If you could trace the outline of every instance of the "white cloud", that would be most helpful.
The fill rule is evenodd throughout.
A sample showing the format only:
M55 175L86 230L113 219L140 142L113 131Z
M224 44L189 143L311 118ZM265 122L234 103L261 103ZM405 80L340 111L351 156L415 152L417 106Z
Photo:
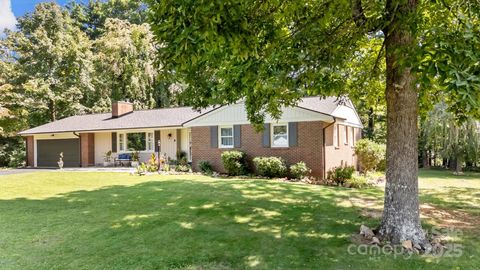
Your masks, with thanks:
M11 1L9 0L0 0L0 36L4 35L3 34L4 29L8 29L13 30L17 27L16 26L17 21L11 8Z

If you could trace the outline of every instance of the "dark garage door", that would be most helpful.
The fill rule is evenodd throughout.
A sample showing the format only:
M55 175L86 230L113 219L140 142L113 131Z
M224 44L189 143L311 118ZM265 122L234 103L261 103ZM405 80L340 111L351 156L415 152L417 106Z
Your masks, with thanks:
M50 140L37 140L37 167L58 167L59 154L63 152L64 167L80 167L79 139L54 139Z

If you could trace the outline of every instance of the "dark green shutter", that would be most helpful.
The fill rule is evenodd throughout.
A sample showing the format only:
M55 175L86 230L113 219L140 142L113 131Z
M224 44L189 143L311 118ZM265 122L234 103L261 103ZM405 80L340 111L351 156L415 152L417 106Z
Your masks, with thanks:
M262 140L263 144L263 147L270 147L270 124L266 123L265 122L264 127Z
M218 148L218 126L210 126L210 134L211 148Z
M234 140L234 148L240 148L241 146L241 125L235 125L233 126Z
M160 152L160 148L158 142L160 139L160 131L158 130L157 129L154 133L154 140L155 148L155 152Z
M116 153L117 151L117 134L116 132L112 132L111 135L111 142L112 150L111 148L112 153Z
M297 146L298 144L297 133L297 129L298 123L296 122L289 122L288 125L288 133L289 143L289 147Z

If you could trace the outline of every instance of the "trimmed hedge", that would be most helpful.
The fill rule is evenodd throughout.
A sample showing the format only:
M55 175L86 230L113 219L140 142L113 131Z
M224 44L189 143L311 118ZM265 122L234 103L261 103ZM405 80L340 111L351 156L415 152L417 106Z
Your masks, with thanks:
M246 159L246 154L243 152L234 150L232 151L226 151L221 154L223 165L228 174L232 176L242 175L246 173L247 172Z
M337 184L342 185L350 179L352 179L355 168L352 166L347 166L343 167L335 167L328 171L327 175L327 179L332 180Z
M299 162L290 166L290 174L292 178L297 179L302 179L306 177L311 171L311 169L307 167L307 166L304 161L300 162Z
M253 159L253 163L256 171L259 175L272 178L273 177L284 177L287 173L287 167L285 162L282 158L278 157L257 157Z

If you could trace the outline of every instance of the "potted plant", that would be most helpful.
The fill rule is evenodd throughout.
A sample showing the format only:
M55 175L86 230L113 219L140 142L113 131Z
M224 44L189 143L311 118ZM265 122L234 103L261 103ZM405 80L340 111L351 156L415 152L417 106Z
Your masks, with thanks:
M134 167L138 167L139 165L139 151L134 151L132 154L132 159L131 166Z
M59 167L60 170L62 170L64 165L63 157L63 153L62 151L59 155L59 159L57 163Z
M104 157L104 161L103 166L106 167L107 167L111 165L112 151L109 151L105 153Z

